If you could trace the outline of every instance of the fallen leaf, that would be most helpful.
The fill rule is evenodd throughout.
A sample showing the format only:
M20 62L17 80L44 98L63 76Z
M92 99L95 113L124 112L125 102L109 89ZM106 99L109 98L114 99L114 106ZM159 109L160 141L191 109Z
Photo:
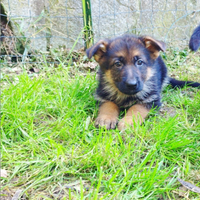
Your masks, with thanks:
M99 65L95 62L86 62L88 63L84 63L81 65L85 68L92 69L93 70Z
M70 189L73 191L79 192L80 194L81 190L81 183L82 181L83 191L86 191L90 188L89 181L85 180L82 180L80 183L80 181L76 181L68 184L64 186L65 188Z
M15 192L15 193L13 197L12 196L12 200L17 200L21 197L22 193L23 190L19 189Z
M188 182L181 180L183 179L177 178L178 181L186 188L194 192L199 193L200 193L200 188Z
M0 177L6 178L8 175L7 171L4 169L0 169Z

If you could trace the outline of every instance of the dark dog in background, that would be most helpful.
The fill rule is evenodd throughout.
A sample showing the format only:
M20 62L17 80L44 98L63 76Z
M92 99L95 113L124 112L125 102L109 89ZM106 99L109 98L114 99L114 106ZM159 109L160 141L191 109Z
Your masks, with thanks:
M192 51L197 51L200 46L200 25L195 29L194 29L193 33L190 39L189 46Z
M117 122L119 131L125 129L127 125L132 125L134 120L141 124L144 120L152 108L159 108L161 105L161 93L163 86L169 84L173 87L183 87L187 85L194 87L200 87L200 83L176 80L167 76L167 69L162 59L159 54L160 51L165 51L166 47L165 43L148 36L143 37L139 37L132 35L124 35L113 39L101 40L86 51L88 58L94 57L94 59L100 64L100 73L99 84L96 93L96 98L100 104L98 117L95 122L96 127L103 126L107 129L114 129L117 124ZM121 107L127 109L125 116L118 122L118 118Z

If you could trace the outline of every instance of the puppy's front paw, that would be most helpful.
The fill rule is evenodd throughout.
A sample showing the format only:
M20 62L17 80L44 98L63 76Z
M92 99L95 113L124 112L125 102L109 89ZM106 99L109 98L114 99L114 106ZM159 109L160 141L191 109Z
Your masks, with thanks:
M118 124L118 129L122 131L123 130L125 130L128 126L132 126L133 124L133 117L131 116L129 117L125 117L120 120Z
M97 127L101 126L106 128L107 129L114 129L116 126L118 120L116 119L118 118L116 118L111 115L100 115L100 117L99 115L95 121L95 126Z

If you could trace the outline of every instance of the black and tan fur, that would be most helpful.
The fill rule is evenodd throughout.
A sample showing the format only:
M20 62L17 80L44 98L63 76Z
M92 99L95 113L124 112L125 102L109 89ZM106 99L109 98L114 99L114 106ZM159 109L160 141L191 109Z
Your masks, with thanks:
M139 37L132 35L125 35L111 39L101 40L90 48L86 50L87 55L90 59L93 56L100 66L100 73L99 84L95 94L96 98L100 103L99 113L95 123L96 126L104 126L108 129L114 129L117 124L118 123L118 129L122 130L125 129L126 125L133 125L133 119L142 123L152 108L159 108L161 105L161 93L162 89L165 85L170 84L174 87L182 87L186 85L189 85L193 87L199 87L200 83L185 81L179 81L168 77L167 73L167 69L162 59L159 55L159 51L165 51L166 47L165 43L147 36L143 37ZM126 115L118 122L118 117L121 108L126 108L127 110Z
M197 51L199 49L200 45L200 25L198 26L197 26L194 30L189 42L189 46L192 51Z

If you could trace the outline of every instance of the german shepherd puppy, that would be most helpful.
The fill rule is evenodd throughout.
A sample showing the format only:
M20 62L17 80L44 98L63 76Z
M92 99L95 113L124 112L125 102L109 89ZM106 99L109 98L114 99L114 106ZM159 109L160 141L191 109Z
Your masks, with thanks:
M163 86L170 84L174 87L182 87L186 85L189 85L193 87L199 87L200 83L187 81L180 81L168 77L167 73L167 69L162 59L159 54L160 51L165 51L166 47L165 43L148 36L140 37L132 35L125 35L110 39L101 40L85 51L89 59L93 56L100 66L100 71L99 84L96 93L96 98L100 104L98 117L95 122L96 127L103 126L107 129L114 129L117 123L118 123L118 129L121 130L125 129L127 125L132 125L134 120L142 123L148 114L151 108L159 108L161 105L161 93ZM118 117L121 108L125 108L128 109L124 117L118 122Z
M192 51L197 51L200 46L200 25L195 29L194 29L193 33L190 39L189 46Z

